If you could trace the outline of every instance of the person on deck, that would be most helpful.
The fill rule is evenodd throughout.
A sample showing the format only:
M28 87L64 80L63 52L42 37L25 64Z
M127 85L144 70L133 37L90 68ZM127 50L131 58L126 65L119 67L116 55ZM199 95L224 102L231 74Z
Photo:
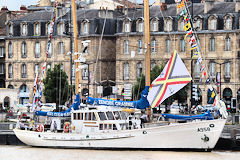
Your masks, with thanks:
M145 124L144 123L148 122L148 116L144 113L146 112L141 112L141 118L140 116L141 124L141 128L145 128Z

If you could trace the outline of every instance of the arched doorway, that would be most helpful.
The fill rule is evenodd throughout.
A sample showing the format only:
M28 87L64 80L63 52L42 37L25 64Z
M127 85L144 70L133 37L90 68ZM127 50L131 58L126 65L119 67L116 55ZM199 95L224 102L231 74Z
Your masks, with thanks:
M10 89L14 89L13 85L8 85L9 90Z
M29 101L29 91L28 87L24 84L22 85L21 85L19 94L19 98L20 102L18 103L23 104L27 104Z
M231 105L232 91L230 88L225 88L223 91L223 99L225 103L228 110L232 109L231 108Z
M10 107L10 98L8 96L4 98L4 106L7 111Z

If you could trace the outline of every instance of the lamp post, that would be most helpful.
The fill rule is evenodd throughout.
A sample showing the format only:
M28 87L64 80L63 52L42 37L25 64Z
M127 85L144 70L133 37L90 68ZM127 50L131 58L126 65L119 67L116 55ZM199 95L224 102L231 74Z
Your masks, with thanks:
M220 96L220 100L221 98L221 65L224 64L229 63L229 61L226 61L222 63L214 62L219 65L220 65L220 73L219 82Z

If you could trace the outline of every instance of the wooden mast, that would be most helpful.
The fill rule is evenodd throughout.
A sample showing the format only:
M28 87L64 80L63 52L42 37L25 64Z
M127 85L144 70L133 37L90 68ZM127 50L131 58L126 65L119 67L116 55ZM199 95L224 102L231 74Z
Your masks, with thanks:
M74 38L74 53L78 53L78 49L77 36L77 24L76 11L76 7L75 0L72 0L72 10L73 22ZM75 84L76 94L79 94L80 90L79 85L80 84L79 81L79 73L80 75L79 71L81 71L80 69L77 73L78 65L78 63L75 63L75 69L76 73L75 77L76 75L75 81L76 83ZM78 54L75 55L75 60L79 59L78 58Z
M145 82L145 86L150 86L150 34L149 27L150 29L149 24L149 0L144 0L144 21L145 31L144 29L145 33L145 50L146 48L145 57L145 74L146 78ZM149 120L150 120L151 114L151 110L150 105L147 110L147 112Z

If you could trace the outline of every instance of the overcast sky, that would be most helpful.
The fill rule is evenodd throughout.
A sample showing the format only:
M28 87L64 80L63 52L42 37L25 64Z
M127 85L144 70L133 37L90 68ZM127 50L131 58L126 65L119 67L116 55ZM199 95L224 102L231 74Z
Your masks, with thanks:
M25 5L26 6L38 4L38 1L40 0L0 0L0 8L1 10L2 6L8 6L6 7L10 10L19 10L21 5ZM138 0L136 1L142 3L142 0ZM153 1L155 0L150 0L150 5ZM132 0L133 2L136 0Z

